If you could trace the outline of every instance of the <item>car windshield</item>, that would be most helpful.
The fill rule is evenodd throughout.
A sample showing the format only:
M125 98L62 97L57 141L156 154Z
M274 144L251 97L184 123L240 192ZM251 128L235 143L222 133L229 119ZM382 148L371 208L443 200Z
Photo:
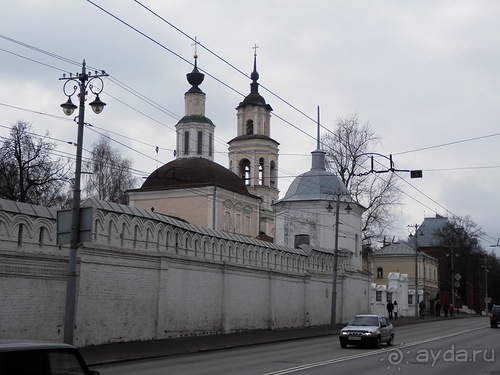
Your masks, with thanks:
M377 326L379 325L378 318L376 317L359 316L355 316L349 323L348 325L355 326Z

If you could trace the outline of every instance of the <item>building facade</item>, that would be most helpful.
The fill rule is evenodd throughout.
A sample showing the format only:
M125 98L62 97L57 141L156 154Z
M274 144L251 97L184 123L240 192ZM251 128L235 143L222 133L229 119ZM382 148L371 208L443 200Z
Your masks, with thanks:
M215 125L205 114L206 94L199 88L205 76L197 69L197 57L195 56L194 70L186 75L191 87L185 94L185 116L176 124L177 142L176 159L162 166L151 173L141 187L128 192L130 206L150 210L183 219L190 223L216 230L220 230L255 237L260 234L259 221L262 199L250 193L240 177L226 168L214 162L214 139Z
M435 302L439 297L439 264L438 260L423 252L416 252L415 248L405 243L393 243L382 248L374 252L370 255L371 273L375 284L383 284L389 274L401 274L406 275L408 286L408 293L406 297L409 315L415 315L415 308L416 296L415 285L418 284L418 301L424 301L427 310L432 311ZM415 266L417 262L418 268L418 274L415 273Z
M274 216L272 205L278 201L279 192L278 185L278 165L279 143L271 137L271 114L272 108L259 93L258 89L259 85L258 81L259 77L256 65L256 55L254 55L254 67L251 76L252 81L250 85L251 91L237 107L237 136L228 142L229 160L229 169L242 179L250 193L261 198L259 224L260 228L259 234L274 238Z

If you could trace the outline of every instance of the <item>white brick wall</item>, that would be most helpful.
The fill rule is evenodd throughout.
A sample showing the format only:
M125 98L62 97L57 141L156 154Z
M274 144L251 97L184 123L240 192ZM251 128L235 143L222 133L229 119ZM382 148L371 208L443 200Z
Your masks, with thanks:
M95 241L83 245L78 251L79 269L75 340L77 346L95 345L105 343L169 338L190 335L201 335L245 330L329 324L331 296L331 254L312 252L311 256L299 251L261 242L241 242L194 231L188 226L183 229L152 213L136 216L120 212L97 210L94 214ZM0 211L0 334L2 338L19 338L61 341L63 331L67 260L68 252L67 245L60 249L55 242L55 219L36 217L30 214ZM353 307L369 306L369 300L359 293L346 292L350 301L353 295L362 297L356 304L339 302L339 310L344 315L354 314ZM368 278L357 277L346 283L350 288L361 291L369 284ZM18 226L21 221L27 224L23 233L29 240L18 246ZM37 243L38 232L42 226L48 231L43 246ZM338 288L339 298L344 286L340 277Z

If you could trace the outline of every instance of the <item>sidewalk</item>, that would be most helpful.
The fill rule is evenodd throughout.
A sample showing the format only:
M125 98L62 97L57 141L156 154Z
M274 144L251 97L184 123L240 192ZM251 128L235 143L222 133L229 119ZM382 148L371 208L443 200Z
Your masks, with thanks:
M328 326L321 326L275 330L260 330L228 334L190 337L152 341L133 342L109 344L78 348L88 365L93 365L159 357L221 349L253 345L275 342L331 335L337 335L343 326L338 324L333 330ZM404 317L390 321L395 327L411 324L423 323L432 321L450 319L445 317L427 316L421 320L413 317ZM470 317L476 317L473 315L460 314L451 319Z

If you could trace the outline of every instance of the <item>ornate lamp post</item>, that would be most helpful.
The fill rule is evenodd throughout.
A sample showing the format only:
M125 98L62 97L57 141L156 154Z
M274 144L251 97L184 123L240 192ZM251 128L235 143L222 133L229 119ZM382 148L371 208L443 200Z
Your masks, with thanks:
M73 192L73 197L71 223L71 231L66 298L65 309L64 334L64 343L73 344L75 320L76 288L77 280L77 251L79 242L80 222L80 211L81 189L80 190L83 138L85 107L85 103L88 90L97 96L95 100L89 104L96 114L100 114L106 104L100 100L99 95L103 89L103 82L102 78L108 75L103 71L95 74L87 73L85 59L82 64L82 72L73 76L67 77L64 75L59 79L64 81L63 90L68 99L65 103L61 104L63 111L67 116L71 116L77 107L79 110L77 118L78 127L76 156L75 177ZM78 90L79 107L72 103L71 98ZM97 87L94 83L98 83Z
M339 191L333 194L336 196L335 219L335 231L334 254L333 264L332 281L332 290L331 313L331 329L335 329L336 317L337 293L337 273L339 252L338 249L339 227L339 221L340 199L341 196L346 194ZM333 208L330 203L328 203L327 210L328 212L332 212ZM352 209L349 204L345 209L349 214Z

